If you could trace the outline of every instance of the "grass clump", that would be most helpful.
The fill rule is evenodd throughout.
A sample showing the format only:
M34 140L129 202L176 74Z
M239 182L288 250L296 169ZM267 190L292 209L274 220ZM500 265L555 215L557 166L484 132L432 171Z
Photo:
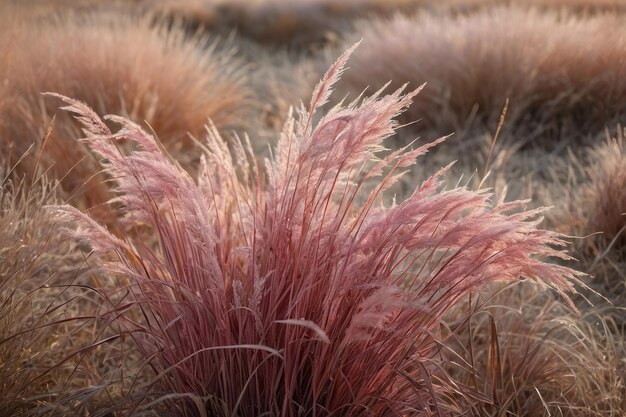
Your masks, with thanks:
M134 18L103 14L97 15L60 16L55 19L35 19L22 11L15 12L1 30L0 56L5 57L0 64L4 96L0 105L0 151L16 160L32 145L43 149L40 160L28 156L17 169L22 173L31 174L37 164L47 167L49 176L59 179L69 195L77 194L73 202L85 209L108 200L95 159L89 157L87 148L75 140L82 136L81 127L66 115L60 114L51 122L57 111L55 102L40 94L52 90L84 101L100 112L121 114L154 131L169 150L182 156L181 151L189 148L189 135L201 135L209 118L222 130L239 124L238 112L248 99L241 66L230 52L220 50L203 35L187 36L181 26L153 22L149 17Z
M231 151L213 128L209 129L197 182L162 153L154 138L126 119L107 115L106 120L123 126L115 133L86 105L66 97L66 110L77 114L89 136L85 143L103 158L104 169L115 181L116 202L122 206L124 223L148 225L158 240L154 249L133 235L115 236L71 205L55 207L56 214L78 228L70 232L73 237L90 243L104 270L126 279L130 304L141 310L144 319L137 322L122 312L117 322L132 334L147 363L157 373L153 383L144 389L145 400L136 411L161 407L179 415L244 416L429 415L447 410L437 400L442 388L433 376L441 373L434 361L439 349L442 317L467 294L476 292L489 283L526 278L561 292L571 290L576 272L537 258L568 258L558 247L564 245L559 234L536 228L539 211L523 211L523 202L491 202L489 193L457 188L442 190L441 181L445 168L424 182L404 202L384 202L383 194L401 175L398 170L411 165L437 142L411 150L404 148L381 156L383 140L395 132L394 118L409 106L417 91L404 94L402 88L384 97L381 91L361 101L333 108L316 123L316 112L326 103L348 57L349 50L330 68L316 88L308 109L303 106L287 122L271 158L262 171L247 142L235 142ZM134 142L138 149L126 155L114 143L123 138Z
M185 20L188 24L220 31L229 31L235 28L244 36L268 45L281 46L313 47L337 41L340 32L350 27L354 18L376 15L390 15L396 12L412 10L424 3L424 0L347 0L339 2L330 0L304 0L294 1L266 0L250 2L239 0L187 0L181 1L159 0L153 3L152 7L164 14Z
M574 248L576 257L581 260L581 268L594 278L591 282L592 287L616 306L613 313L621 318L622 327L626 318L626 218L626 149L623 133L619 126L617 136L607 135L604 142L592 147L571 155L562 166L556 166L553 174L556 179L553 183L546 185L543 190L544 200L552 202L557 208L549 219L559 231L576 237Z
M424 92L406 114L408 121L420 120L419 126L431 129L440 134L469 134L494 133L507 98L509 103L503 134L512 135L512 140L539 145L553 145L563 139L580 141L596 135L608 122L625 121L626 85L625 81L626 34L619 23L623 17L618 14L601 14L587 16L518 7L485 8L473 13L448 15L421 13L414 16L398 15L391 19L360 22L354 32L354 37L365 38L366 46L355 54L355 70L343 79L346 91L361 91L368 86L379 88L391 79L393 87L409 82L415 85L427 83Z
M287 46L315 50L317 46L337 43L345 31L352 29L356 19L384 17L401 14L410 14L422 11L430 11L441 15L471 13L495 7L512 5L527 9L536 8L542 10L562 10L583 15L610 12L621 13L626 10L626 6L622 0L344 0L340 1L326 0L300 0L296 1L264 0L247 1L241 0L154 0L150 2L143 2L145 6L171 17L184 19L191 27L201 27L215 31L229 32L234 28L244 36L270 46Z
M8 169L0 171L0 321L0 416L14 416L47 415L58 416L82 414L87 407L95 407L121 397L119 389L108 385L117 378L118 364L113 361L115 350L111 345L97 343L99 335L108 335L105 325L96 322L97 312L104 299L97 294L89 278L90 270L85 262L85 256L70 242L58 233L58 225L43 206L60 203L54 184L42 178L35 181L10 179Z
M605 143L595 147L590 153L590 163L584 170L586 180L578 191L580 194L577 200L580 211L575 214L576 218L583 221L580 227L580 231L586 234L601 232L599 239L603 241L605 247L610 244L622 249L626 249L626 143L623 136L623 132L618 132L617 137L608 139Z

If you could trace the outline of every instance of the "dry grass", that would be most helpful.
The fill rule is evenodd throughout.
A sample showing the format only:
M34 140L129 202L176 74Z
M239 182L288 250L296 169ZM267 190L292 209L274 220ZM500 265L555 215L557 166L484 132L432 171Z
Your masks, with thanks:
M310 96L316 83L319 79L319 75L315 66L311 60L299 54L291 54L284 51L277 51L271 54L261 53L257 50L250 53L254 55L251 59L253 63L250 85L255 95L255 101L251 103L253 126L248 132L256 154L260 156L267 156L270 142L281 130L288 117L290 107L296 108L304 97Z
M406 120L420 120L419 127L432 129L439 134L494 131L506 99L510 100L506 128L514 133L515 139L544 144L565 138L571 141L594 134L608 123L617 120L626 121L626 34L620 15L610 14L582 17L565 13L543 12L521 8L495 8L466 15L446 16L423 13L413 17L398 16L371 22L363 21L356 28L353 37L364 38L363 48L355 54L354 69L344 80L344 89L354 94L368 87L376 89L391 79L393 87L408 82L413 86L427 83L424 93L408 111Z
M41 156L41 163L57 178L63 178L62 185L70 193L78 192L75 203L87 208L106 201L100 178L91 178L97 171L95 161L88 154L85 147L75 140L83 135L77 124L70 118L60 113L52 125L51 118L56 112L56 100L42 97L40 93L48 91L59 92L77 97L104 113L112 112L124 115L154 130L169 150L175 154L189 144L188 134L200 136L209 118L221 129L240 124L240 109L245 104L247 93L243 85L241 65L227 52L218 50L203 36L187 37L181 28L152 24L148 18L134 19L116 15L84 16L80 18L62 17L52 21L31 19L19 12L9 25L3 27L0 55L11 58L1 61L0 67L5 93L0 115L0 148L5 155L20 156L31 144L40 149L47 130L52 127ZM32 172L37 159L29 157L20 168L24 172Z
M11 175L0 175L0 416L175 415L247 416L272 415L406 415L445 413L467 416L550 416L620 417L626 414L626 313L625 146L622 134L587 151L579 147L586 139L595 143L605 123L624 122L626 95L626 34L622 23L626 2L618 0L348 0L258 1L66 0L9 0L0 6L0 158L11 164L32 144L36 146ZM287 116L288 108L310 94L324 55L316 55L320 44L336 46L347 29L353 38L365 37L341 88L354 95L393 80L392 85L429 83L401 121L422 121L404 128L399 141L412 140L418 131L431 139L457 130L450 143L420 161L420 171L398 179L377 168L408 165L412 158L380 149L374 141L393 133L392 116L412 100L399 93L332 110L316 107L326 99L329 78L315 94L310 110ZM589 237L575 240L574 253L599 295L582 292L597 304L591 308L574 295L581 317L538 287L525 283L501 292L483 306L473 294L474 308L466 304L463 294L481 289L488 280L517 278L532 261L536 279L551 282L572 271L540 262L515 248L532 243L535 251L555 255L538 241L559 236L538 230L523 214L511 215L498 203L506 188L516 197L540 196L539 205L555 204L547 219L564 234ZM67 206L68 228L87 241L77 246L64 239L45 205L60 202L61 191L38 175L45 169L57 179L74 169L62 184L82 210L113 196L101 179L112 178L120 197L115 204L90 210L91 216L129 230L120 240ZM81 99L101 114L116 113L153 128L167 149L183 163L203 157L196 182L141 129L120 119L101 120L77 101L71 109L91 118L85 126L55 108L60 100L38 94L52 90ZM227 146L213 129L202 153L187 149L187 132L202 138L208 116L222 129L253 126L249 148L235 140ZM188 31L196 24L225 34L238 27L238 58ZM120 18L120 10L143 15L147 10L186 19L186 24L151 25L151 18ZM286 120L282 140L264 170L256 168L258 157ZM77 143L82 126L128 144L118 148L99 138ZM505 126L489 159L495 128L506 97L511 99ZM459 182L494 186L496 198L457 187ZM548 165L559 169L556 182L544 187ZM458 157L461 163L433 177L428 174ZM352 152L349 147L362 140L372 147ZM400 190L399 204L387 204L386 197ZM107 173L101 173L92 152L102 157ZM579 158L562 159L568 144ZM242 60L252 77L244 88ZM485 256L501 243L504 255ZM398 9L419 14L388 17ZM483 181L485 166L493 173Z
M560 10L577 13L585 15L608 12L613 13L623 13L626 9L626 2L623 0L457 0L429 1L422 1L424 8L439 12L467 13L494 7L505 6L514 6L528 8L535 8L543 10Z
M89 287L92 283L84 255L58 233L56 221L52 220L44 205L58 203L53 185L45 180L15 182L8 178L6 169L0 169L0 279L0 416L50 415L54 416L81 415L87 407L111 403L112 399L121 397L119 366L126 367L115 338L102 342L111 332L107 323L96 319L99 309L105 300ZM130 365L130 356L126 355Z
M570 158L555 167L555 181L545 186L543 192L543 200L556 206L556 210L549 218L552 224L564 233L580 237L575 242L575 256L582 261L582 268L594 278L591 282L594 289L607 298L617 307L626 309L626 147L622 130L618 135L588 150L579 156L571 155ZM626 319L626 310L616 313L622 320Z
M217 30L231 30L235 28L243 35L263 43L289 45L308 45L323 44L336 41L338 32L349 26L349 22L357 17L372 15L388 15L394 12L413 9L425 0L348 0L344 1L318 0L285 1L275 0L250 1L190 0L180 1L164 0L152 1L152 7L168 15L184 19L195 26L201 26Z
M444 362L459 390L459 395L451 395L446 399L457 407L459 414L474 416L500 416L507 415L523 417L546 416L623 416L626 411L626 373L624 329L606 315L608 309L593 309L579 318L571 309L531 285L523 284L502 290L487 301L475 301L465 312L457 310L458 323L454 325L444 350ZM470 321L466 321L471 311Z
M155 12L169 18L182 19L191 27L200 27L214 31L230 32L234 29L245 36L265 44L316 47L321 44L334 43L343 31L351 27L354 20L359 18L391 15L397 13L410 13L426 10L443 14L471 13L489 8L508 5L546 10L565 10L585 15L608 12L623 13L626 9L625 0L341 0L298 0L292 1L270 0L111 0L104 2L96 0L4 0L16 8L27 9L42 17L70 10L81 13L118 11L116 12L142 14Z
M414 0L301 0L297 1L263 0L248 1L236 0L149 0L142 3L146 7L173 16L183 18L194 26L201 26L215 30L236 28L242 34L263 43L287 45L310 45L332 43L336 41L341 32L351 27L354 20L359 18L391 15L395 13L410 13L422 10L429 10L440 14L473 12L491 7L514 4L523 7L538 7L544 9L564 9L585 14L601 12L621 12L626 10L626 3L622 0Z
M115 12L131 14L140 14L148 11L146 0L109 0L105 1L97 0L5 0L1 7L4 14L8 11L26 14L33 17L46 19L56 15L60 16L69 13L78 13L82 14Z
M545 10L566 10L572 12L587 14L602 12L622 12L626 11L626 2L623 0L462 0L455 4L461 9L474 9L504 5L514 5L518 6L539 8Z
M606 244L603 246L613 245L617 248L626 249L626 144L623 132L619 132L618 136L591 150L589 157L590 163L584 170L585 180L577 190L578 195L569 201L572 216L568 222L572 227L573 231L577 231L583 234L602 233L599 237Z

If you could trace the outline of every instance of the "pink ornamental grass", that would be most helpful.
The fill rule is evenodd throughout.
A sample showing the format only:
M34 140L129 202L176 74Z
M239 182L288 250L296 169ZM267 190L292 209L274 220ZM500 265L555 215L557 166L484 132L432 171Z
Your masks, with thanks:
M115 134L84 104L64 97L65 109L77 114L88 134L87 145L103 158L103 168L115 181L117 198L129 226L149 225L158 239L154 249L131 234L118 238L69 205L54 208L59 214L79 226L70 232L75 238L86 240L103 260L102 268L122 276L145 320L139 324L123 313L118 319L133 331L136 342L157 375L139 407L150 408L162 405L178 414L209 416L360 416L428 415L444 411L436 403L439 387L431 381L441 318L459 299L491 282L527 278L563 291L572 289L573 271L537 258L557 257L566 259L559 234L537 229L539 211L522 211L523 202L492 204L490 193L462 188L442 190L443 169L419 186L404 202L383 204L382 194L400 177L398 170L409 166L439 140L412 150L404 148L376 157L385 150L381 142L395 132L395 117L405 109L420 89L404 94L403 88L383 97L382 90L361 101L333 108L315 124L317 110L325 104L351 52L351 48L330 68L316 88L308 109L301 105L296 117L289 117L273 155L262 172L247 141L235 141L229 149L214 128L209 128L197 182L163 154L153 137L131 122L115 116L104 117L123 126ZM116 145L117 138L133 141L138 148L126 156Z

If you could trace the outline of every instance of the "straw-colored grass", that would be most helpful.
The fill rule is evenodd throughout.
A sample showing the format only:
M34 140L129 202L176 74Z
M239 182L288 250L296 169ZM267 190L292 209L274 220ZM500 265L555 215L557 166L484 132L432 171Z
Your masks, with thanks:
M523 283L500 291L488 299L474 299L474 303L456 311L457 322L450 327L450 334L443 349L444 363L457 387L456 394L446 395L446 400L457 407L458 415L535 417L552 415L578 417L619 417L626 413L626 374L624 329L606 313L614 308L596 307L579 317L570 308L531 285Z
M515 140L545 144L564 137L571 141L593 135L608 123L618 120L626 121L626 32L620 15L606 14L583 16L521 8L499 8L451 16L422 13L414 17L401 16L373 21L362 21L355 29L353 38L364 38L363 48L355 54L354 69L344 79L343 89L354 94L368 87L374 90L391 80L395 87L407 82L414 86L427 83L424 93L408 111L406 121L421 121L415 126L432 129L440 134L472 132L494 132L507 98L509 103L505 128L515 133Z
M112 334L105 320L99 322L96 318L105 299L88 286L93 286L85 255L59 233L57 222L52 219L44 206L59 202L53 184L43 179L32 182L11 180L7 175L8 165L4 164L0 172L0 287L0 417L38 415L62 416L83 414L86 408L110 403L121 396L119 369L131 364L130 355L123 355L115 336L106 343L101 341Z
M609 139L603 144L597 146L590 151L588 166L584 170L585 179L577 191L578 195L569 202L572 215L569 222L575 232L576 229L584 234L601 233L597 240L605 242L605 246L610 244L618 248L626 249L626 143L624 137L624 132L620 131L616 138Z
M622 0L340 0L297 0L293 1L275 0L148 0L139 3L144 7L171 16L183 19L194 27L201 27L228 32L234 28L243 35L265 44L296 46L300 48L335 43L344 31L352 27L355 19L388 16L398 13L412 13L426 10L441 14L449 14L470 13L494 7L506 5L515 5L526 8L540 8L544 10L566 10L584 15L605 12L620 13L626 11L626 3Z
M579 237L574 241L575 256L581 260L581 268L594 278L590 281L593 288L623 311L614 311L616 316L621 317L623 326L626 321L626 153L626 145L623 132L618 128L618 134L591 148L581 151L555 166L555 181L544 186L542 192L544 201L555 206L555 211L548 217L552 224L562 232Z
M232 127L241 122L241 109L247 97L241 66L228 51L218 51L213 43L203 36L187 37L181 27L152 24L148 18L134 19L116 15L63 17L52 20L33 20L20 11L9 24L2 27L0 56L9 57L0 62L4 93L0 110L0 151L17 159L33 144L37 150L43 146L40 161L30 156L19 168L22 172L31 173L35 164L49 167L53 176L62 179L62 187L70 193L78 193L74 203L87 207L107 201L100 183L102 178L90 178L98 172L94 159L88 155L85 146L75 140L83 135L77 124L63 113L52 122L58 103L40 94L47 91L54 91L80 98L101 112L122 114L154 131L170 152L178 153L190 144L189 135L200 136L209 117L220 130ZM45 145L41 143L50 129ZM193 154L182 159L193 160Z
M323 0L307 0L291 1L269 0L253 1L237 0L233 1L209 0L157 0L152 3L154 8L168 15L184 19L195 26L201 26L217 30L231 30L235 28L243 35L262 43L292 45L307 45L334 42L337 38L337 33L349 26L349 22L357 17L373 15L388 15L394 12L413 9L424 0L347 0L343 1Z

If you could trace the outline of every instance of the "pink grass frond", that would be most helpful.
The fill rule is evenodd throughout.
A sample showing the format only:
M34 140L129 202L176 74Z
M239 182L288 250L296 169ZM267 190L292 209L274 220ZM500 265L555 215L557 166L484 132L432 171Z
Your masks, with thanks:
M52 207L52 214L65 224L80 225L80 227L71 229L66 225L65 232L69 234L74 238L78 240L89 242L94 250L100 252L112 252L129 249L127 244L112 234L104 227L76 208L70 205L56 206Z
M332 92L333 85L340 79L346 64L352 54L360 44L360 40L344 52L327 71L322 78L313 91L310 103L309 110L312 114L320 107L326 104Z
M100 118L90 107L81 101L64 96L63 95L51 92L47 92L43 94L59 98L68 105L61 107L61 109L75 114L77 119L83 126L86 132L90 133L93 135L106 135L111 134L111 132L104 122Z

